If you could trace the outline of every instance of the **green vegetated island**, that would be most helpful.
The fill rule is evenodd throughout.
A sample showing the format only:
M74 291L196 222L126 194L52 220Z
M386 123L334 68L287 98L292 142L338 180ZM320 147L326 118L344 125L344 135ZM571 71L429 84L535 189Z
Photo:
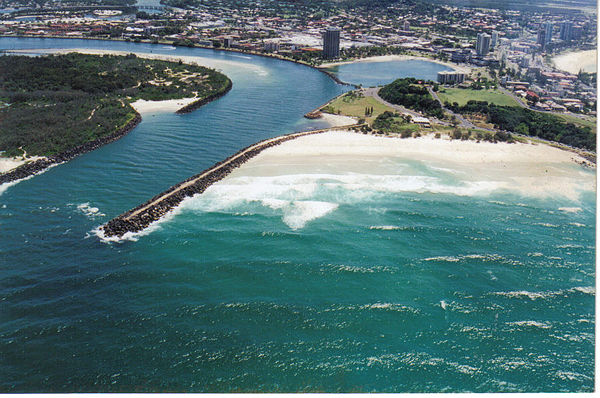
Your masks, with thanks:
M190 98L198 99L177 112L190 111L227 93L232 85L231 80L225 75L210 68L178 62L144 59L131 54L126 56L69 54L38 57L18 56L0 56L0 149L3 157L26 156L41 156L46 158L25 164L0 176L0 183L26 177L52 164L64 161L121 137L138 124L142 117L129 105L138 99L151 100Z
M360 122L366 122L363 130L386 134L397 134L403 137L417 136L426 130L428 132L448 133L451 138L513 142L524 136L551 141L588 151L596 151L596 139L595 120L573 117L569 118L564 115L536 111L526 108L511 96L496 89L451 88L441 86L436 83L412 78L401 78L378 89L378 95L388 103L401 106L426 116L435 118L441 123L425 128L411 122L411 117L388 106L371 96L365 95L363 90L351 91L337 98L321 110L326 112L337 113L360 118ZM452 113L460 115L473 124L470 129L460 125ZM433 97L432 92L439 96L439 101Z

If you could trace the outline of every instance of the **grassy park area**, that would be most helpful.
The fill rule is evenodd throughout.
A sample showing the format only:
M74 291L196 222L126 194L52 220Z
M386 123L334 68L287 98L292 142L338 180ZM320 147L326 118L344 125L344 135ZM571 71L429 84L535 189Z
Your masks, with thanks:
M564 120L569 123L572 123L579 126L584 127L590 127L594 131L596 131L596 118L590 117L591 116L579 117L568 114L557 114L556 115Z
M366 97L359 92L351 91L337 98L326 107L327 112L336 114L340 113L341 114L365 119L368 123L372 123L375 118L386 111L394 111L393 109L381 103L372 97ZM373 112L368 115L365 115L365 110L368 109L373 108Z
M485 89L479 90L455 88L446 88L437 93L442 102L448 102L452 103L457 102L461 106L465 105L469 100L484 101L497 105L504 106L520 106L520 104L514 99L498 90L492 89L487 90Z

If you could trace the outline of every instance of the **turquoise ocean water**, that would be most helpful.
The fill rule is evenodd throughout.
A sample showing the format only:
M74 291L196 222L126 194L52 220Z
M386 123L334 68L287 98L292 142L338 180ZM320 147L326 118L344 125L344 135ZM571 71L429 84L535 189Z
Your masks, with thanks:
M324 125L302 119L303 114L346 90L315 69L271 59L204 50L94 41L2 38L0 48L98 48L207 57L234 80L234 89L226 96L188 115L160 114L146 116L140 126L120 140L13 186L0 188L0 390L7 392L52 391L381 391L394 392L593 391L594 379L595 192L583 192L576 200L560 196L540 199L508 191L466 195L461 176L411 160L397 165L409 178L399 187L373 184L372 175L341 183L332 176L304 177L266 181L259 193L264 200L249 200L256 183L240 187L240 195L214 193L189 201L177 214L137 240L108 244L98 239L92 230L113 217L250 144L264 138ZM272 199L303 202L302 206L277 207ZM594 179L594 172L582 170L583 178Z

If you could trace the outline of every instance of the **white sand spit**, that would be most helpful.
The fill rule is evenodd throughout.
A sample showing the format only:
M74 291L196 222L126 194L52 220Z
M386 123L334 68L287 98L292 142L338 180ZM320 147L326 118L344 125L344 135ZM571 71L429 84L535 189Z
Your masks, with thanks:
M5 173L19 166L28 162L35 161L43 158L44 157L34 156L32 157L28 157L24 159L21 157L16 157L10 158L4 157L0 157L0 173Z

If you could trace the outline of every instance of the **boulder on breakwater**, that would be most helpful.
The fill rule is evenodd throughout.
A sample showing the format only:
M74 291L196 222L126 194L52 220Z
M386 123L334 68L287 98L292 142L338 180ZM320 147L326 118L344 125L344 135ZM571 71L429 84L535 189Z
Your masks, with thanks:
M24 164L6 173L0 175L0 184L16 181L36 174L53 165L65 162L72 159L77 156L91 151L116 140L127 134L141 122L141 117L136 111L136 116L123 127L111 134L83 144L69 150L56 155Z
M158 220L182 202L185 198L202 193L213 184L224 178L237 168L266 149L296 138L338 129L349 129L357 125L350 125L285 135L272 139L268 139L240 150L235 154L196 175L189 178L182 182L155 196L143 204L112 219L101 228L105 237L120 237L129 232L134 233L139 232L146 228L152 223Z
M189 113L193 111L210 102L220 98L226 94L231 90L233 85L231 80L228 79L228 83L222 91L218 92L199 100L193 102L183 107L176 111L177 114Z

